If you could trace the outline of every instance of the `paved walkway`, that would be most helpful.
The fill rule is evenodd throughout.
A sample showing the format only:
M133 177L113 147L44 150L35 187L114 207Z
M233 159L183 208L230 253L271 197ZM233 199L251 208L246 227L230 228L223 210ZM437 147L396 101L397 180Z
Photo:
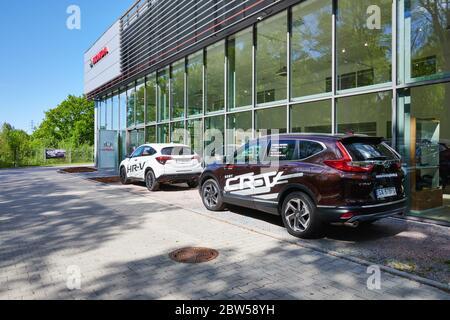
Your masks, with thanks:
M369 276L365 266L298 246L272 236L256 228L228 223L220 217L203 211L192 198L183 196L194 192L174 189L150 195L138 186L122 187L97 184L72 175L57 174L55 169L0 170L0 299L304 299L449 299L450 295L437 289L386 273L381 273L381 290L369 291L366 284ZM168 257L169 252L185 246L204 246L219 250L220 257L212 262L199 265L174 264ZM76 277L78 270L81 274L81 289L69 291L66 284L77 284ZM185 208L174 205L181 202ZM269 229L274 224L265 223Z

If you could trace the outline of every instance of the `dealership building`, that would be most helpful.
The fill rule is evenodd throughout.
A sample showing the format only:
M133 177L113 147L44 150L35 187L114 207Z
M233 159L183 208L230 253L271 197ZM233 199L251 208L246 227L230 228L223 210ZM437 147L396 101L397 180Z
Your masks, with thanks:
M224 145L241 145L249 136L234 133L244 131L255 137L273 132L354 133L384 137L403 157L408 176L405 187L409 193L410 216L450 222L450 0L193 0L141 0L134 3L128 11L110 27L84 55L85 94L96 102L96 163L101 168L117 168L119 161L137 146L144 143L182 142L190 145L202 156L209 141L205 131L216 129L223 134Z

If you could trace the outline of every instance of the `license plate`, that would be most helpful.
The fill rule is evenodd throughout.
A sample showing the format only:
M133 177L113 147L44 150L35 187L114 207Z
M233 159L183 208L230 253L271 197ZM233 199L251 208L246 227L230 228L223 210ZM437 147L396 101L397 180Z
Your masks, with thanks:
M176 162L180 164L186 164L191 162L191 159L177 159Z
M397 195L397 193L396 188L392 187L393 188L388 188L378 189L376 190L376 194L378 199L382 199L392 197Z

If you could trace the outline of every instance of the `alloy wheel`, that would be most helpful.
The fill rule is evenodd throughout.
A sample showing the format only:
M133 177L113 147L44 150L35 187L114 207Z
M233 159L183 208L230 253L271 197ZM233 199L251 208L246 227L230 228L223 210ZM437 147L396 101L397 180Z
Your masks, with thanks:
M212 208L216 206L217 206L218 202L219 192L216 186L212 183L207 183L209 184L205 185L203 193L203 197L208 208Z
M311 215L310 210L306 203L300 199L293 199L288 202L285 211L285 218L291 229L297 232L302 232L306 231L309 227L311 222Z

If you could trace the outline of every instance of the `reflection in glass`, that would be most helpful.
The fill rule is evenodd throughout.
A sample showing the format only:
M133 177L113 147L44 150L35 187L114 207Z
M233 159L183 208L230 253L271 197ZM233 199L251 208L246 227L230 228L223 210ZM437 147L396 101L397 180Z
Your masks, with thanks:
M197 53L188 57L187 70L187 93L188 115L191 116L201 114L203 113L203 52L201 51Z
M343 98L337 99L337 108L336 112L337 122L337 132L343 134L362 134L370 136L384 137L391 145L392 141L392 92L389 91Z
M184 142L184 136L185 130L184 121L179 121L181 122L176 122L172 123L171 128L171 137L170 141L173 143L178 143L183 144Z
M391 81L392 59L392 0L338 0L337 43L338 90L343 90L390 82Z
M187 145L199 155L203 155L203 148L204 150L203 141L203 120L201 119L193 119L187 121L187 129L188 133L187 140Z
M113 96L112 97L112 108L111 112L112 117L111 121L112 125L112 130L119 130L119 111L120 113L119 106L119 97L118 92L115 92Z
M223 41L211 46L207 48L206 53L206 72L205 76L206 86L206 108L207 112L213 112L220 111L224 109L224 84L225 50L225 44Z
M407 141L406 156L409 160L409 167L413 169L410 176L411 208L411 214L450 222L450 83L412 88L410 92L410 113L405 115L405 137L409 138Z
M144 79L142 79L138 81L136 89L136 96L135 113L136 125L139 125L144 124L145 118L145 86Z
M127 93L127 127L133 127L135 124L135 89L134 84L129 86Z
M330 100L321 101L301 104L291 106L291 131L295 133L325 133L329 134L332 133L332 106Z
M155 143L157 142L156 131L156 126L148 126L146 129L146 143Z
M170 117L169 110L169 76L168 67L158 72L158 77L157 81L158 89L158 117L159 121L169 120L169 115Z
M232 114L229 114L227 118L227 136L228 140L226 151L226 155L233 155L238 148L252 139L252 111L247 111L249 112L244 112Z
M205 118L205 134L204 138L205 142L205 161L210 164L213 161L222 161L224 153L224 133L225 125L224 121L225 119L223 115Z
M411 59L409 67L409 78L416 78L434 76L450 76L450 2L447 0L424 1L420 0L411 0L405 2L405 7L406 31L410 30L406 35L406 50L410 49L410 53Z
M157 114L156 115L157 95L156 93L157 91L156 74L154 73L148 76L147 75L146 90L147 106L146 115L147 123L149 123L156 122Z
M176 119L184 117L184 105L185 69L185 60L183 59L173 64L171 74L171 83L172 105L172 118Z
M256 68L256 86L257 104L263 104L286 99L287 95L287 78L288 74L287 65L287 13L283 12L275 16L261 22L257 24Z
M252 63L253 41L253 36L252 29L250 28L228 39L228 87L229 85L228 95L229 109L252 105L253 101L252 100L252 78L253 72Z
M312 0L304 2L292 8L292 37L291 41L292 77L292 97L300 97L323 93L331 91L332 42L332 0Z
M285 106L280 107L270 108L261 110L257 110L255 115L256 119L256 132L259 137L278 133L282 134L287 132L287 110Z
M158 125L157 130L158 139L158 143L170 143L169 124L161 124L163 125Z

